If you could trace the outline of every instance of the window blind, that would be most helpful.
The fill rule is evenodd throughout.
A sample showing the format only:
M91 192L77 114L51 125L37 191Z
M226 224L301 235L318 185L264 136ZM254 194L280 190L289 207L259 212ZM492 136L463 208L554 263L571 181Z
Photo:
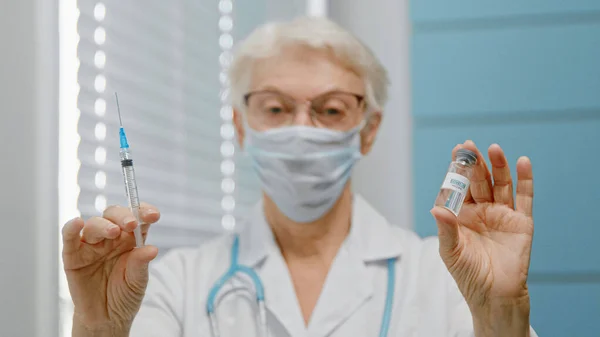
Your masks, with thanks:
M223 225L231 227L233 221L227 215L237 210L242 212L257 200L257 186L249 167L243 160L235 166L234 157L236 151L225 71L231 58L233 20L231 15L233 7L232 1L168 1L126 2L113 0L103 3L84 0L79 2L80 15L78 26L80 40L78 47L80 63L78 78L80 87L78 106L81 114L77 129L81 139L78 150L81 165L78 176L79 194L78 207L83 217L98 215L109 204L127 205L118 156L118 120L114 92L119 94L122 119L132 150L140 199L158 206L162 213L162 220L151 229L147 242L164 250L177 246L197 244L223 231Z
M291 18L304 12L304 0L239 0L183 0L161 1L77 0L77 45L77 107L79 118L76 124L80 141L76 152L80 165L76 179L79 190L76 205L83 218L98 216L106 206L113 204L127 205L120 165L118 136L119 124L114 93L118 93L123 122L132 151L140 200L156 205L162 212L161 220L151 228L147 242L159 247L161 254L173 247L197 245L235 226L236 221L260 198L258 182L235 140L229 94L229 84L226 76L235 42L266 20ZM72 308L64 276L61 282L61 336L69 336Z

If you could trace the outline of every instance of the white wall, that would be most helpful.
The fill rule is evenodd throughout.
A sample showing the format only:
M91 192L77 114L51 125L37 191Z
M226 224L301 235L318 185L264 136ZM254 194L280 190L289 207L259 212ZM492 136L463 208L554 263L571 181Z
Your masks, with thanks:
M306 0L265 0L266 11L265 18L267 21L272 20L286 20L291 19L301 14L305 11L306 7ZM236 6L240 5L236 2Z
M393 223L409 228L413 228L412 177L411 151L412 143L410 105L409 42L410 28L408 16L408 0L329 0L329 16L363 40L378 56L389 72L391 81L390 100L385 109L381 131L371 154L362 160L355 173L353 183L356 191L363 195Z
M58 240L57 203L57 57L56 0L11 0L0 2L0 157L2 161L0 167L0 292L0 336L23 337L57 335L57 244Z

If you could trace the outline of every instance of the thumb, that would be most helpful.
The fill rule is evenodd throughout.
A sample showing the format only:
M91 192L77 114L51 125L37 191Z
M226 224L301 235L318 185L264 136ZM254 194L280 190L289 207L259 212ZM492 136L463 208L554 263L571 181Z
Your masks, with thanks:
M146 246L133 249L128 257L125 274L125 280L130 287L130 288L140 292L144 291L148 281L148 268L149 262L153 260L158 254L158 248L153 246Z
M450 211L442 207L436 206L430 211L437 224L440 244L440 252L443 258L454 252L459 244L460 236L458 220Z

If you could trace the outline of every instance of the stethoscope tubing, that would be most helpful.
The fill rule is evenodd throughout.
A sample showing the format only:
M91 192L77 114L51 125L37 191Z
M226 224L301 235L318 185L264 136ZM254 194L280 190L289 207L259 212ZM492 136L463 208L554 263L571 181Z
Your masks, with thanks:
M264 291L264 287L257 273L250 267L239 265L238 261L239 253L239 236L235 235L231 250L231 260L229 269L218 279L210 290L206 304L206 308L212 331L213 337L220 337L219 329L216 316L215 307L217 295L223 286L238 273L245 274L250 277L255 287L256 297L259 313L261 336L268 337L267 318ZM386 298L379 336L384 337L388 335L393 307L395 288L395 266L396 258L389 258L387 262L388 276Z

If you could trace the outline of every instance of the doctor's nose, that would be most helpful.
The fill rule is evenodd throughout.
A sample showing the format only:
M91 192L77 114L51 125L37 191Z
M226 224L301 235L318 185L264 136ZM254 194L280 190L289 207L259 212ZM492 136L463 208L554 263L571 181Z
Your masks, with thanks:
M295 111L292 121L293 125L309 126L315 126L312 116L312 114L310 102L305 102L307 103L297 105Z

